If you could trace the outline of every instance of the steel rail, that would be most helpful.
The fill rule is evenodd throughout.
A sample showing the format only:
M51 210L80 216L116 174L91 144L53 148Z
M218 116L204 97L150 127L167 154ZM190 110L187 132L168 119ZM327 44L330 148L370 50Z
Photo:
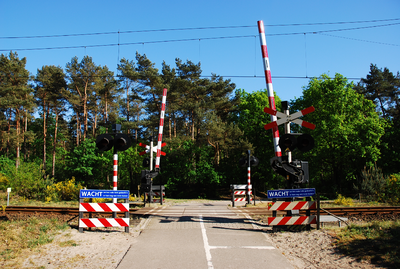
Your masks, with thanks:
M388 206L384 207L336 207L322 208L325 210L320 212L321 215L328 215L329 213L340 216L347 215L361 215L384 214L400 214L400 206ZM240 210L250 215L272 215L272 211L268 210L268 208L254 208L248 207L250 208L240 208ZM300 215L306 215L306 210L300 210ZM310 214L316 214L317 209L310 210Z
M28 206L8 206L3 209L3 212L11 214L43 214L66 215L72 215L79 214L79 207L50 207ZM135 215L142 215L147 213L152 208L130 208L129 213ZM86 212L84 213L101 214L110 214L113 212Z
M400 214L400 206L381 206L379 207L323 207L324 211L321 212L321 215L328 215L329 213L341 216L346 215L361 215L384 214ZM3 212L13 214L30 214L34 213L39 214L59 214L63 215L74 214L79 214L79 207L50 207L28 206L8 206L3 208ZM238 208L233 208L231 209L247 213L249 215L271 215L273 211L269 211L266 207L242 207ZM137 215L143 215L147 213L154 208L147 207L145 208L130 208L130 214ZM91 212L94 214L107 214L112 212ZM306 210L300 210L300 214L302 215L306 213ZM312 214L316 214L316 209L310 210Z

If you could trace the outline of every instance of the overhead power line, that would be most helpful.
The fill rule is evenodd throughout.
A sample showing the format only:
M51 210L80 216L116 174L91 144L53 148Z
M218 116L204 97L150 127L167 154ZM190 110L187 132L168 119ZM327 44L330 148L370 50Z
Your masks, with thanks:
M181 28L159 29L138 30L118 31L100 32L86 33L64 34L46 35L24 36L0 36L0 39L25 39L48 38L73 37L82 36L108 35L122 34L141 33L159 32L176 31L183 31L206 30L231 29L240 28L256 28L256 25L245 25L243 26L219 26L203 27ZM329 25L347 24L370 23L384 22L393 21L399 21L400 18L396 18L392 19L373 20L361 21L335 22L304 23L282 24L276 24L264 25L267 27L281 27L304 26Z
M22 51L45 50L72 49L88 48L122 46L133 45L151 44L160 43L183 42L205 40L230 39L237 38L254 38L256 35L242 35L240 36L233 36L211 37L205 37L182 39L169 40L147 41L143 41L123 43L98 44L92 45L85 45L67 46L53 47L31 48L18 48L0 49L0 51ZM351 28L347 28L327 30L316 31L302 32L286 33L274 34L267 34L267 36L299 35L310 34L320 34L332 32L346 31L366 29L371 28L384 27L396 25L400 25L400 22L388 24L368 26ZM395 44L380 43L388 45L400 46ZM359 40L359 41L370 42L372 41Z

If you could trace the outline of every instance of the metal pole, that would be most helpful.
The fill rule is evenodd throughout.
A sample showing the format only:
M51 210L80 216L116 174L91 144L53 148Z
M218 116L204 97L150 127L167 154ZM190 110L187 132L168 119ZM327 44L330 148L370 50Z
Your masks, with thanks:
M317 197L317 230L321 229L320 228L320 196L318 192Z
M235 193L234 185L229 186L231 187L231 195L232 207L235 207L235 195L234 191Z
M250 162L250 150L247 151L248 157L248 161L247 178L247 204L250 204L251 202L251 170L250 165L251 167Z
M263 61L267 88L269 101L269 105L271 109L276 110L274 95L274 93L272 83L271 74L268 55L266 42L264 25L263 21L258 21L258 26L261 46ZM275 156L279 157L282 156L281 150L278 144L279 138L279 131L277 126L276 126L272 128L273 140L274 150L275 152ZM271 122L273 122L277 120L277 116L271 115Z
M150 139L150 172L152 172L153 168L153 136L151 136ZM149 199L149 204L151 204L153 200L152 189L152 185L153 179L151 178L150 182Z
M117 190L118 179L117 174L118 176L118 151L114 145L113 165L113 190ZM113 212L113 218L115 218L117 217L117 213L115 212ZM117 198L113 198L113 203L117 203Z
M163 194L164 190L164 185L160 184L161 193L160 196L161 201L160 199L160 204L163 205L164 192Z
M289 115L289 108L288 101L284 101L280 103L282 104L282 109L283 109L285 114L288 115ZM290 126L290 122L288 122L284 124L285 132L285 134L289 134L291 131ZM287 153L288 159L288 163L291 163L292 161L292 156L291 151L288 151Z

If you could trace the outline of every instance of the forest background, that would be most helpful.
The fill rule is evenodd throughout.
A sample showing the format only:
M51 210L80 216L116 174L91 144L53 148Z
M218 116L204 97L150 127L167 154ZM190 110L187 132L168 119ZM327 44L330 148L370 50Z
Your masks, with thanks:
M161 156L161 172L154 180L154 184L165 184L168 198L216 198L229 192L229 184L247 184L247 169L238 163L248 150L261 161L251 169L252 184L259 194L267 190L285 187L285 178L273 172L269 161L274 155L271 130L264 130L264 125L270 122L270 115L263 112L263 108L269 106L267 90L261 90L250 93L236 87L232 81L215 74L208 78L203 77L200 63L176 59L174 68L163 61L161 71L144 55L137 53L135 60L121 59L115 75L107 66L98 66L89 55L80 60L76 56L63 68L59 66L43 66L34 76L25 69L27 58L20 59L15 52L0 56L0 191L10 187L21 197L48 201L55 200L76 199L76 189L85 188L112 189L113 160L112 151L98 152L95 142L96 136L105 133L112 133L111 124L121 124L123 132L131 137L133 144L129 149L118 153L118 189L128 189L137 194L141 173L145 156L138 155L143 149L138 142L148 144L151 136L157 138L163 87L168 89L163 134L165 156ZM330 77L324 74L317 78L311 78L301 97L289 102L292 113L313 105L316 111L301 118L318 126L312 131L292 124L292 132L312 134L316 146L309 152L293 152L295 158L308 161L310 168L310 182L307 187L314 187L324 198L333 198L340 194L356 197L361 194L366 198L396 204L400 197L400 144L399 97L400 75L371 64L369 73L355 85L340 74ZM281 99L275 94L276 107L281 112Z

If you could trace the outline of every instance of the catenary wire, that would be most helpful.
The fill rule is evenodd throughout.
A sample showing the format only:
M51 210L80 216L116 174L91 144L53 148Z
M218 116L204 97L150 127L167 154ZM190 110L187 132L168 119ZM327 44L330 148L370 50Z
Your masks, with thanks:
M181 31L206 30L227 29L244 28L255 28L255 25L248 25L244 26L220 26L204 27L182 28L161 29L139 30L118 31L102 32L87 33L67 34L46 35L26 36L12 36L0 37L0 39L24 39L47 38L72 37L79 36L109 35L116 34L144 33L155 32L177 31ZM372 20L362 21L334 22L316 23L302 23L284 24L280 24L264 25L267 27L278 27L301 26L305 26L328 25L349 24L364 23L372 23L381 22L396 21L400 20L400 18L395 18L393 19Z
M229 39L236 38L245 38L254 37L254 35L243 35L239 36L234 36L212 37L195 38L181 39L169 40L147 41L134 42L122 43L98 44L94 45L80 45L72 46L50 47L34 48L4 49L0 49L0 51L22 51L45 50L68 49L86 48L107 47L122 46L144 44L166 43L177 42L183 42L203 40ZM358 30L371 28L392 26L395 25L400 25L400 23L390 23L392 24L377 25L360 27L339 29L326 30L303 32L285 33L271 34L267 34L267 36L281 36L288 35L321 34L332 32ZM383 42L380 44L389 44ZM391 45L398 46L400 45L392 44Z

